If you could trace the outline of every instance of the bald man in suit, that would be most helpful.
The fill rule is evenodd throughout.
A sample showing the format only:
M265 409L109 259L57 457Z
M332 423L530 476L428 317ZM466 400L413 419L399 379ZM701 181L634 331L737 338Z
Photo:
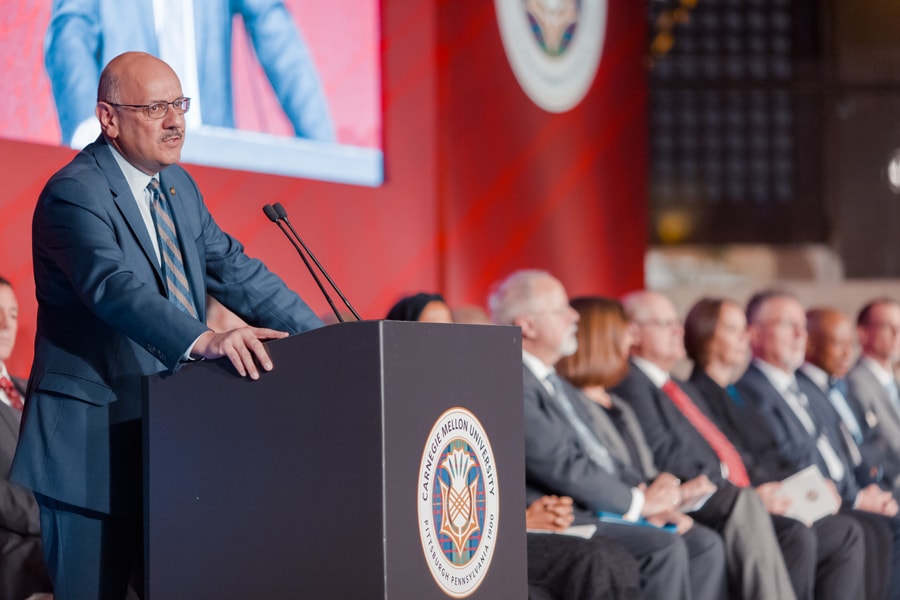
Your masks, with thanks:
M112 59L101 76L95 111L104 133L50 179L38 199L33 220L33 257L38 313L34 358L21 436L11 472L12 479L34 490L40 509L46 559L54 584L56 600L92 598L122 600L130 586L139 594L143 593L142 416L146 376L162 372L174 373L193 359L227 357L238 375L255 379L274 366L262 342L323 325L303 300L259 261L246 256L240 243L218 228L191 176L178 165L185 134L184 114L191 106L173 69L147 53L129 52ZM205 297L209 294L251 326L216 333L205 324Z

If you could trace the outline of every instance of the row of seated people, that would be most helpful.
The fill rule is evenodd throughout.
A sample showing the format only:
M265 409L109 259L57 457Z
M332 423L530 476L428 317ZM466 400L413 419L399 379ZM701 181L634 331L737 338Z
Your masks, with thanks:
M561 283L546 272L516 272L498 285L490 301L493 322L522 328L528 498L525 521L530 530L563 530L573 523L592 523L599 533L590 539L532 533L528 535L529 596L533 598L818 598L897 598L897 503L894 497L900 478L900 409L892 369L900 351L900 305L887 299L870 302L860 314L856 325L863 356L852 366L853 327L847 317L832 309L812 309L807 315L795 297L781 291L758 294L744 311L732 301L703 299L692 308L682 326L670 301L659 293L639 292L619 301L601 298L568 299ZM29 495L3 478L0 517L0 598L18 598L50 589L41 561L36 513ZM785 516L790 501L779 494L780 480L812 463L828 476L841 509L808 525ZM0 460L11 455L18 429L16 400L24 390L9 386L5 364L14 343L17 307L11 284L0 278L0 422L10 433L0 437ZM441 296L421 294L402 300L387 318L452 322L454 317ZM673 366L684 357L685 347L695 366L688 383L669 376ZM621 515L626 523L597 520L600 512ZM745 367L748 347L754 359L734 385L735 375ZM655 526L673 524L675 533Z
M892 369L900 351L900 305L889 299L874 300L859 313L857 329L863 357L853 366L853 327L848 317L830 308L811 309L808 315L794 296L779 290L755 295L745 310L728 300L703 299L690 310L683 326L670 300L660 293L636 292L619 301L601 298L568 298L561 283L545 272L523 270L501 281L490 299L492 321L522 328L527 485L531 503L549 494L573 498L575 522L593 522L607 547L624 548L638 566L643 594L650 598L899 598L897 488L900 411ZM838 510L809 524L788 516L791 500L780 493L781 480L813 464L826 476ZM598 513L622 514L626 521L675 524L677 535L660 529L597 520ZM685 357L685 347L695 366L688 382L670 376L672 368Z

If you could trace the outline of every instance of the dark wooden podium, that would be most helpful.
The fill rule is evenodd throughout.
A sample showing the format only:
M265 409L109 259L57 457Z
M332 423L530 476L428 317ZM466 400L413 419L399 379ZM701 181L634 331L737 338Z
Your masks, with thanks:
M267 344L276 368L255 382L237 377L229 364L219 361L196 363L167 378L151 377L144 411L146 590L149 599L360 599L417 600L452 597L520 600L526 597L526 569L521 344L520 330L508 327L369 321L334 325ZM419 506L433 506L436 521L467 524L454 507L480 506L471 520L464 541L483 565L445 566L453 547L435 528L423 538ZM443 444L452 438L470 463L480 463L480 488L462 485L462 474L439 486L436 478L456 472L438 457ZM478 582L474 590L454 591L462 575ZM445 424L436 423L445 412L453 418ZM459 410L475 418L458 418Z

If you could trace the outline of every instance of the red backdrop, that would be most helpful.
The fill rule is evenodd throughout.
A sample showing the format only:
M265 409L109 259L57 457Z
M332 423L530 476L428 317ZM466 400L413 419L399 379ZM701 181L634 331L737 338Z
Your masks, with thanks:
M260 211L263 203L282 202L302 235L365 318L381 318L400 295L417 290L438 290L453 304L483 303L491 283L515 268L542 267L558 275L572 293L618 294L642 285L646 225L646 83L642 62L645 40L644 3L627 0L609 0L607 32L600 71L585 101L565 114L550 114L534 106L520 89L505 58L491 2L383 0L382 27L385 186L371 188L189 166L220 225L244 242L249 254L260 257L323 314L328 309L291 248ZM30 259L30 220L34 202L48 176L72 157L72 150L0 139L0 160L4 173L4 192L0 197L0 272L15 282L21 307L18 346L9 366L13 373L26 375L31 361L36 309Z

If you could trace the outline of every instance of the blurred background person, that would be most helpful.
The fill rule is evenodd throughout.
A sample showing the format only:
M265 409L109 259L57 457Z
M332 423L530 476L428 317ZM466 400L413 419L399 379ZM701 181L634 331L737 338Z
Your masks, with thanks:
M823 392L838 415L842 434L848 447L855 446L851 451L856 461L857 480L882 483L896 492L900 470L900 456L893 449L885 436L877 418L871 410L867 411L855 396L851 394L845 377L853 364L854 348L854 328L849 317L836 309L828 307L820 307L807 310L807 333L806 362L801 366L798 376L806 377Z
M51 592L52 586L44 561L41 542L39 509L31 491L9 480L8 475L19 437L19 431L25 393L25 381L9 374L6 364L13 352L18 326L18 303L12 284L0 275L0 599L21 600L32 594Z
M885 441L900 456L900 396L894 370L900 357L900 304L889 298L878 298L867 303L858 313L856 331L861 351L860 358L847 374L848 392L861 404L869 419L881 429Z
M735 384L746 409L757 413L766 426L754 432L768 448L764 457L769 469L782 472L775 478L783 479L813 465L833 484L832 488L839 497L841 513L854 519L864 531L866 561L863 579L868 597L900 598L900 522L897 518L897 503L890 493L869 482L857 480L854 464L835 425L836 415L821 390L797 372L805 360L807 335L805 310L797 298L786 290L770 289L755 293L745 308L752 358L746 371Z
M421 292L416 294L404 297L397 301L391 308L385 318L386 320L431 322L436 323L453 323L454 321L449 307L442 295L438 294Z

